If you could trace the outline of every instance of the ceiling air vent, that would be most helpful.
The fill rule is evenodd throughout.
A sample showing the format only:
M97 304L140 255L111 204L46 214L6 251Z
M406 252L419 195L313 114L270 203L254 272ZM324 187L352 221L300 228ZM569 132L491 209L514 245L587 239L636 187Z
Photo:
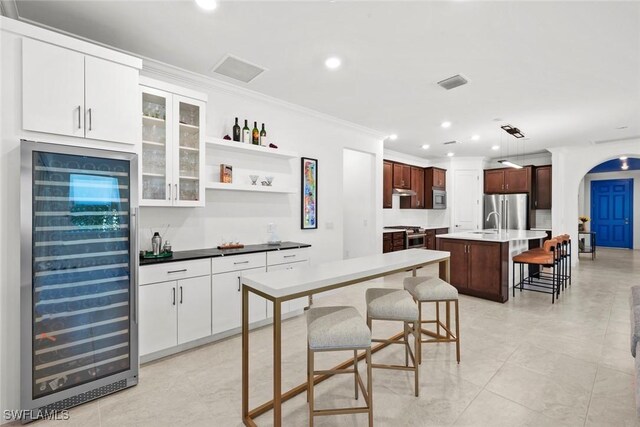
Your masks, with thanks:
M245 83L249 83L250 82L265 71L267 71L267 69L250 63L237 57L228 54L211 70L215 73L220 74Z
M458 142L455 140L451 140L453 141L449 141L442 143L445 145L450 145L455 144Z
M458 74L458 75L453 76L438 82L438 86L439 85L445 89L448 90L461 86L468 83L468 80L466 79L462 76Z

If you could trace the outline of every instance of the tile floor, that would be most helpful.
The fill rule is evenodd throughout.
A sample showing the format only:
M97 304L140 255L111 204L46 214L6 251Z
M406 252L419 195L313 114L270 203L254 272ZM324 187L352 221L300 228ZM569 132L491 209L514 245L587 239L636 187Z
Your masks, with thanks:
M529 426L638 425L640 420L635 417L633 363L629 348L629 328L628 289L640 276L640 251L603 250L594 263L585 257L574 273L573 286L552 306L550 296L531 292L520 294L503 304L461 296L462 362L456 365L454 345L445 344L429 345L425 348L421 376L421 396L413 397L411 373L374 369L374 409L376 426ZM240 338L236 337L142 366L139 386L73 409L66 425L119 426L139 425L168 426L188 425L217 426L239 426L240 422ZM256 406L269 398L271 383L271 329L267 327L252 333L251 388L252 406ZM285 350L283 388L288 388L304 381L306 363L304 315L285 322L283 332ZM402 275L396 275L355 286L316 300L317 305L352 304L364 312L364 291L369 286L401 287ZM354 405L352 377L344 375L317 386L317 406ZM285 403L284 426L307 426L306 396L301 395ZM316 418L316 426L366 426L366 414ZM402 362L404 358L402 348L394 347L374 354L375 361ZM328 367L347 358L349 353L324 354L317 358L317 368ZM374 334L389 335L397 330L397 325L374 323ZM269 413L257 419L259 425L272 425ZM436 269L424 269L419 275L433 275ZM40 427L48 422L42 421L35 424Z

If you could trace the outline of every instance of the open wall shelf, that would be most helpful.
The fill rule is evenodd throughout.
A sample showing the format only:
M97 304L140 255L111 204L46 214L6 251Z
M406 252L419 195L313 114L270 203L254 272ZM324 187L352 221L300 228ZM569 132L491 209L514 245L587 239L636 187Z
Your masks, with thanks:
M207 147L213 150L218 149L222 149L254 154L259 155L275 157L287 159L291 159L299 157L298 153L296 152L259 146L240 142L221 139L222 138L207 137L206 140Z
M215 182L207 182L206 185L206 189L213 190L239 191L254 192L274 193L291 194L296 193L296 190L292 188L267 186L246 184L227 183Z

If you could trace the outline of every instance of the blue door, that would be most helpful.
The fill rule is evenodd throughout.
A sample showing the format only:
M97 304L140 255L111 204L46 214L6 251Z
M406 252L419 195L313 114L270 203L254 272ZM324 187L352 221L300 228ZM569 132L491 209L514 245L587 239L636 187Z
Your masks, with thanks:
M596 232L598 246L632 249L633 185L633 179L619 179L615 180L591 181L591 208L592 226L591 230Z

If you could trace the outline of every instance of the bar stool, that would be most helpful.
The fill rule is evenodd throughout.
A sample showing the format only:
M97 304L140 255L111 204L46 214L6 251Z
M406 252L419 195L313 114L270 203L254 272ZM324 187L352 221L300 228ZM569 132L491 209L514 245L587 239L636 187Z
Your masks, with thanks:
M559 290L560 290L558 273L559 253L559 244L558 240L554 238L544 242L543 248L530 250L517 255L512 258L513 266L513 296L514 298L516 289L533 291L552 294L552 305L555 301L557 295L559 298ZM524 278L524 265L534 265L540 268L545 267L553 269L550 278L540 270L535 277L530 274ZM515 276L515 272L516 264L520 264L520 282L516 285Z
M407 290L418 304L420 332L433 338L420 341L421 343L456 342L456 354L457 362L460 363L459 315L458 292L456 288L443 280L439 278L419 277L406 277L403 282L404 289ZM446 319L447 325L443 324L440 319L440 302L445 302L448 308L449 303L453 302L455 310L455 335L450 329L449 318ZM436 320L423 320L422 313L422 303L435 303L436 313ZM435 323L436 327L436 332L429 331L422 328L422 324ZM418 355L418 363L420 364L422 360L422 351ZM440 333L441 327L446 332L446 336Z
M419 365L417 358L420 353L419 321L419 316L418 309L411 296L408 292L404 290L381 288L371 288L366 290L367 314L367 324L372 332L372 320L400 321L403 322L404 328L403 340L381 339L376 339L372 338L372 342L391 344L403 344L405 348L405 366L399 365L372 364L372 368L378 368L395 370L414 371L414 377L415 397L419 396ZM411 332L414 336L414 351L411 350L408 337ZM412 366L409 366L409 357L412 361ZM413 325L410 329L409 322Z
M307 319L308 353L308 367L307 398L309 405L309 427L314 425L314 416L345 414L368 413L370 427L373 427L371 356L371 333L360 314L354 307L346 306L312 308L308 310ZM314 380L316 374L329 376L349 373L354 373L355 396L358 400L358 388L360 387L366 403L365 407L355 407L317 410L314 406ZM333 351L343 351L352 350L354 354L354 362L353 369L327 370L315 370L314 359L316 352ZM366 351L365 357L367 365L367 383L366 390L358 369L358 358L357 351L362 349Z

